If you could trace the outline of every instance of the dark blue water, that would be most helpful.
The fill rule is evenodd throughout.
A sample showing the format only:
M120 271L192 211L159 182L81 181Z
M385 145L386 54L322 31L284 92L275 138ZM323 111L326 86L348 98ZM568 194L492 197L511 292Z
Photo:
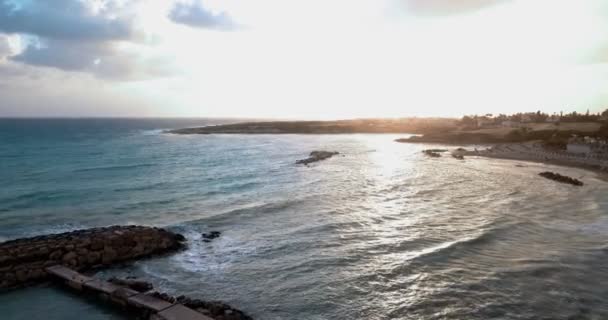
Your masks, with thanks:
M608 319L608 189L606 183L591 171L538 164L471 157L462 162L449 157L428 160L420 151L430 146L394 143L395 135L202 135L184 136L163 133L163 129L212 124L217 120L118 120L114 119L76 120L0 120L0 237L5 239L92 226L132 223L163 226L186 234L190 249L174 255L138 262L129 268L100 271L99 277L130 274L151 280L160 290L210 300L223 300L261 319ZM23 319L22 307L51 319L112 319L116 314L73 299L58 291L37 288L1 296L2 319ZM294 165L295 161L318 149L340 151L342 155L308 167ZM537 177L538 172L549 170L582 179L586 187L576 188ZM223 236L211 243L202 242L201 233L219 229ZM77 315L70 312L72 302L76 309L90 310Z

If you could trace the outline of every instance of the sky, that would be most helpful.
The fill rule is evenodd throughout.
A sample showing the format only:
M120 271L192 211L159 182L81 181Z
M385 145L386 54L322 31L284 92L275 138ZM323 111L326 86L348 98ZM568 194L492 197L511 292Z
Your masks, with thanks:
M608 108L608 0L187 0L0 0L0 117L231 117L325 119L371 117L444 116L543 110L550 113L563 111L598 112Z

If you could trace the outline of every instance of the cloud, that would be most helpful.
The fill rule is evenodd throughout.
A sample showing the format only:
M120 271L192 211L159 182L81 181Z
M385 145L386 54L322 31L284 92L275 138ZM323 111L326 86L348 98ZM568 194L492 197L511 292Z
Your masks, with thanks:
M137 30L133 8L138 1L122 2L117 0L95 1L69 0L32 0L18 4L7 0L0 0L0 32L22 36L24 45L19 52L13 52L9 60L36 67L50 67L66 71L90 73L100 78L115 80L141 80L166 76L170 74L171 59L157 57L150 58L151 54L145 55L149 49L139 41L143 33ZM0 36L0 59L2 59L4 50ZM4 53L5 58L9 55Z
M116 48L116 44L109 42L78 42L63 40L47 40L42 47L30 46L21 53L13 57L12 60L35 66L51 67L68 71L75 71L91 73L101 78L116 80L141 80L149 78L165 77L171 75L170 61L159 57L147 58L140 55L136 51Z
M120 11L118 6L113 2L108 2L106 6L97 8L92 5L93 1L63 0L37 0L29 1L19 5L8 0L0 0L0 30L6 33L22 33L57 39L86 40L123 40L132 38L137 34L130 20L131 17Z
M508 1L509 0L403 0L405 4L410 12L423 15L445 15L454 14L473 11L476 10Z
M11 48L9 44L9 40L7 36L0 34L0 61L1 61L12 54L12 52Z
M197 2L191 3L176 3L169 14L169 18L174 22L196 28L213 29L227 31L234 30L238 28L237 24L233 20L226 12L215 13L207 9L201 4Z

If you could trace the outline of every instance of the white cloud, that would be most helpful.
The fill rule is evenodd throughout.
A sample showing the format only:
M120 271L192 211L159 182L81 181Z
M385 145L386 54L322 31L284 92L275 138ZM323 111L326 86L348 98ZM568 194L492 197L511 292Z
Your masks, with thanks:
M604 1L536 0L474 1L458 3L436 0L424 3L416 0L343 0L329 1L261 0L254 2L235 0L207 0L204 7L185 12L199 18L199 27L187 28L170 18L175 9L174 2L151 0L134 2L128 7L107 7L103 13L120 12L120 16L134 15L128 30L135 30L136 37L109 37L107 32L94 33L90 41L75 41L74 37L39 35L45 47L31 47L12 58L29 64L28 69L46 70L42 78L34 81L27 77L14 78L18 83L41 86L66 90L77 101L79 81L56 81L44 77L64 73L90 84L92 74L105 90L87 91L88 96L100 96L98 107L110 114L122 114L111 103L116 96L142 101L148 114L186 116L321 117L432 115L455 115L478 112L505 112L544 109L548 111L600 109L608 105L607 97L602 91L608 84L608 73L604 65L588 63L602 61L602 50L608 43L608 9ZM248 26L235 32L216 32L220 25L235 21ZM57 100L57 95L37 93L44 102ZM117 105L139 112L143 109L117 101ZM49 102L59 113L68 110ZM80 112L75 103L70 105L74 113ZM0 67L0 78L9 76ZM102 9L90 9L95 16Z

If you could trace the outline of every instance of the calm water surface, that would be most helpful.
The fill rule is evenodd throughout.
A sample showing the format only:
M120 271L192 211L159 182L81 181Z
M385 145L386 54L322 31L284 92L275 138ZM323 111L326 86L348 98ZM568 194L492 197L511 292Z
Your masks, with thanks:
M420 151L430 146L393 143L395 135L221 135L180 136L162 133L162 129L215 123L208 120L97 120L0 120L0 238L5 239L85 227L128 223L164 226L185 234L191 243L189 249L176 255L138 262L132 268L103 271L99 276L131 274L149 279L166 291L211 300L223 300L261 319L608 319L608 185L589 171L502 160L469 158L462 162L449 157L428 160ZM0 296L2 319L24 319L22 307L49 315L46 319L114 319L118 315L54 289L36 288ZM342 155L307 168L293 163L315 149L338 150ZM579 189L540 178L536 174L549 169L582 179L587 185ZM211 243L201 242L201 232L220 230L223 236ZM73 309L83 308L90 311L73 314Z

